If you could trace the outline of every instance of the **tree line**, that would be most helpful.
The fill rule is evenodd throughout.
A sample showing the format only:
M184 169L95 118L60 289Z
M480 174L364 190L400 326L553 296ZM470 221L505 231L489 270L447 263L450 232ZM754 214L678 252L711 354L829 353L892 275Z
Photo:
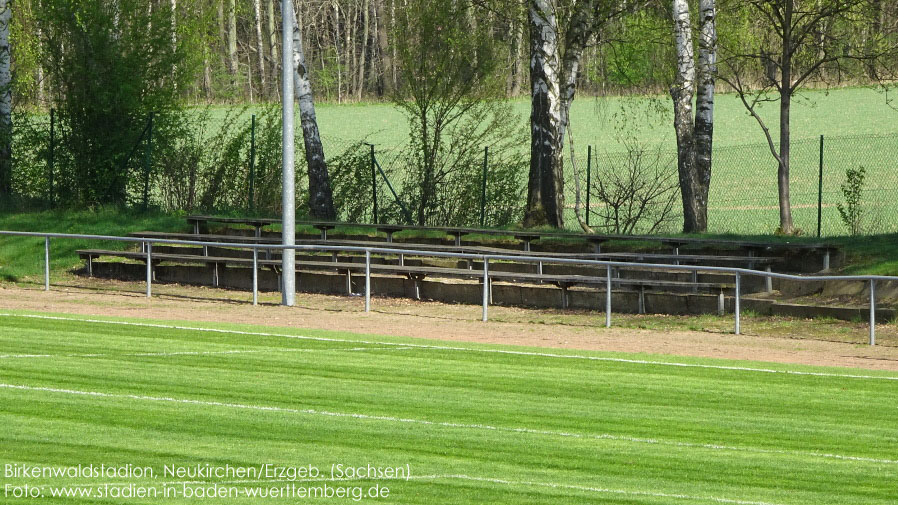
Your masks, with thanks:
M870 83L886 89L894 81L898 48L898 5L881 0L307 0L294 4L294 78L308 168L308 203L311 216L331 219L338 215L331 178L315 120L314 100L345 101L380 99L392 101L407 115L411 129L409 162L415 167L405 192L419 224L430 223L455 196L441 189L470 177L463 171L478 143L516 140L516 132L501 128L508 116L504 98L527 95L531 103L529 164L521 219L526 226L564 226L566 169L577 172L569 110L577 94L666 93L673 105L684 232L701 232L707 228L708 193L713 170L713 106L715 92L735 92L755 120L777 166L781 232L793 233L789 195L790 106L801 88ZM73 2L69 0L0 0L0 94L0 127L11 128L11 109L59 108L76 179L87 182L85 201L122 202L130 182L122 172L133 137L124 134L123 122L155 112L157 135L176 134L175 113L186 104L266 102L280 99L281 3L270 0L117 0L106 2ZM11 192L10 141L0 151L0 193ZM778 137L774 136L756 108L767 101L779 103ZM578 225L588 230L577 202Z

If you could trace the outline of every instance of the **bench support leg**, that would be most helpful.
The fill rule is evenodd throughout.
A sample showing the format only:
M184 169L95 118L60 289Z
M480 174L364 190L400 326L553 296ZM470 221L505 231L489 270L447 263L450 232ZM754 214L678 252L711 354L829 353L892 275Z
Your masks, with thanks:
M765 276L765 285L767 293L772 293L773 291L773 281L772 277L767 276L766 278ZM771 273L771 267L768 265L765 269L767 273Z
M461 236L462 235L458 234L456 235L455 236L455 240L454 242L456 247L460 247L461 245Z
M418 301L422 300L421 299L421 283L420 279L417 278L413 279L414 283L414 287L415 299Z
M562 299L562 309L567 309L569 304L568 295L568 291L567 287L563 286L561 287Z
M524 250L525 252L529 252L531 251L531 247L530 240L524 240Z
M638 297L638 314L646 314L645 301L645 286L640 286Z
M597 242L594 242L593 244L594 248L594 252L597 254L601 254L601 252L602 246L601 248L601 243Z
M387 231L389 232L386 232L387 237L387 241L388 243L392 243L393 241L393 232L391 231Z
M87 261L87 265L89 277L93 277L93 258L92 256L88 256Z
M718 316L723 316L725 313L725 298L722 289L719 293L718 298L718 306L717 313L718 311Z
M827 249L824 254L823 263L823 270L828 271L830 268L830 251Z
M692 273L693 293L697 293L698 291L698 271L693 269Z
M678 256L679 254L679 247L674 247L673 250L673 254ZM676 259L674 264L677 265L681 264L680 263L678 259Z
M347 269L346 276L346 284L347 294L348 296L352 296L352 274L351 270Z

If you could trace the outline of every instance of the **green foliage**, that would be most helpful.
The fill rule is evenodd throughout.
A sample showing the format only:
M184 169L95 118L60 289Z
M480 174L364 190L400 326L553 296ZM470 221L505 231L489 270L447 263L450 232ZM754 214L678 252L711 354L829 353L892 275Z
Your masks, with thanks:
M862 195L864 190L866 170L863 166L856 168L850 167L846 169L845 176L845 181L841 184L840 188L843 195L844 201L837 204L837 208L842 221L851 235L860 235L863 231L863 227L864 211L862 207Z
M473 214L479 215L479 205L470 200L479 198L478 160L484 146L491 146L497 159L504 159L513 147L511 143L524 141L517 134L510 106L498 99L504 94L504 81L498 74L504 57L487 25L476 22L477 12L469 4L432 0L413 0L407 7L408 16L400 18L394 33L401 83L393 102L405 113L409 123L410 139L405 158L408 168L402 194L411 209L416 224L469 223Z
M193 69L188 67L185 47L172 41L171 12L163 8L149 10L142 0L127 0L109 2L46 0L39 14L44 36L48 72L54 83L56 93L52 100L58 110L60 144L68 153L68 163L59 165L60 171L67 171L69 192L63 196L68 203L85 205L124 204L129 201L128 185L144 175L132 162L132 155L140 142L149 112L155 112L154 140L164 145L178 129L180 108L177 88L186 85Z

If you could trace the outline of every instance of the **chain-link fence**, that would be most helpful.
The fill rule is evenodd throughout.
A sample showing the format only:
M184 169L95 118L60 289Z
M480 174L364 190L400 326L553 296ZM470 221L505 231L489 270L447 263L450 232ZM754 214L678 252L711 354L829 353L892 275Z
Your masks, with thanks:
M863 234L898 232L898 133L889 135L833 136L793 140L791 144L790 171L790 195L794 225L806 235L816 235L819 227L821 236L845 235L851 232L850 224L842 219L839 206L848 211L848 202L842 186L847 184L847 171L864 168L864 176L857 208L858 231ZM589 205L591 226L606 230L628 232L677 232L682 225L682 207L677 182L676 151L641 145L626 152L594 152L591 164ZM766 143L714 148L712 176L709 200L709 231L714 233L767 234L774 232L779 225L779 201L777 181L777 163ZM621 215L632 217L641 210L641 221L631 229L614 230L616 222L625 222ZM569 228L576 227L577 223L572 209L574 198L569 180L566 223ZM616 180L617 193L610 188Z
M127 177L127 204L134 206L146 205L168 211L210 211L276 215L280 213L280 116L274 108L254 119L248 114L212 118L202 112L186 118L180 136L169 133L177 128L164 124L161 133L148 134L146 117L134 119L128 153L114 160ZM468 153L434 186L438 196L429 212L421 212L420 169L415 168L417 157L408 147L374 146L365 142L324 136L322 140L328 160L338 218L342 221L500 227L520 223L524 210L528 172L526 152L497 157L483 151ZM898 232L898 134L839 136L792 140L790 176L791 207L795 226L807 235L835 236L854 232L864 234ZM633 145L625 151L607 152L589 147L578 153L578 172L566 167L565 224L568 229L580 229L575 214L575 175L580 177L580 216L598 231L620 233L671 233L681 230L682 220L675 152L669 145ZM766 235L779 227L777 164L767 144L715 147L709 203L709 232ZM65 144L66 130L47 114L14 117L13 192L30 205L72 205L78 174ZM304 209L308 191L302 132L296 131L297 206ZM847 173L863 168L863 181L856 186L857 203L851 206Z

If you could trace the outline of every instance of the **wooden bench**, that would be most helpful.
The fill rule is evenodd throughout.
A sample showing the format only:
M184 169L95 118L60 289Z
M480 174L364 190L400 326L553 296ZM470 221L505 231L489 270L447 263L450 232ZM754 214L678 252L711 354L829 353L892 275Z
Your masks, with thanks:
M568 289L578 285L600 287L607 284L607 278L603 276L575 275L560 275L493 270L489 274L490 281L533 284L554 284L562 290L562 307L568 307ZM403 276L415 282L416 298L420 298L420 282L427 277L466 279L483 281L483 271L465 268L418 265L397 265L381 263L370 263L371 273L387 274ZM214 265L212 285L218 287L218 265L252 266L253 258L204 256L161 253L152 254L153 265L168 262L178 264ZM639 290L640 309L644 311L644 293L647 288L690 289L695 292L700 289L724 291L728 285L717 283L686 282L645 279L628 279L612 277L612 285L633 287ZM352 273L365 273L366 266L363 262L331 261L297 261L298 270L334 271L346 276L347 294L352 294ZM120 251L88 249L77 251L80 257L87 262L88 275L93 275L93 263L96 258L107 256L147 262L147 253L142 251ZM270 267L277 272L281 265L279 260L259 259L256 264L260 267Z

